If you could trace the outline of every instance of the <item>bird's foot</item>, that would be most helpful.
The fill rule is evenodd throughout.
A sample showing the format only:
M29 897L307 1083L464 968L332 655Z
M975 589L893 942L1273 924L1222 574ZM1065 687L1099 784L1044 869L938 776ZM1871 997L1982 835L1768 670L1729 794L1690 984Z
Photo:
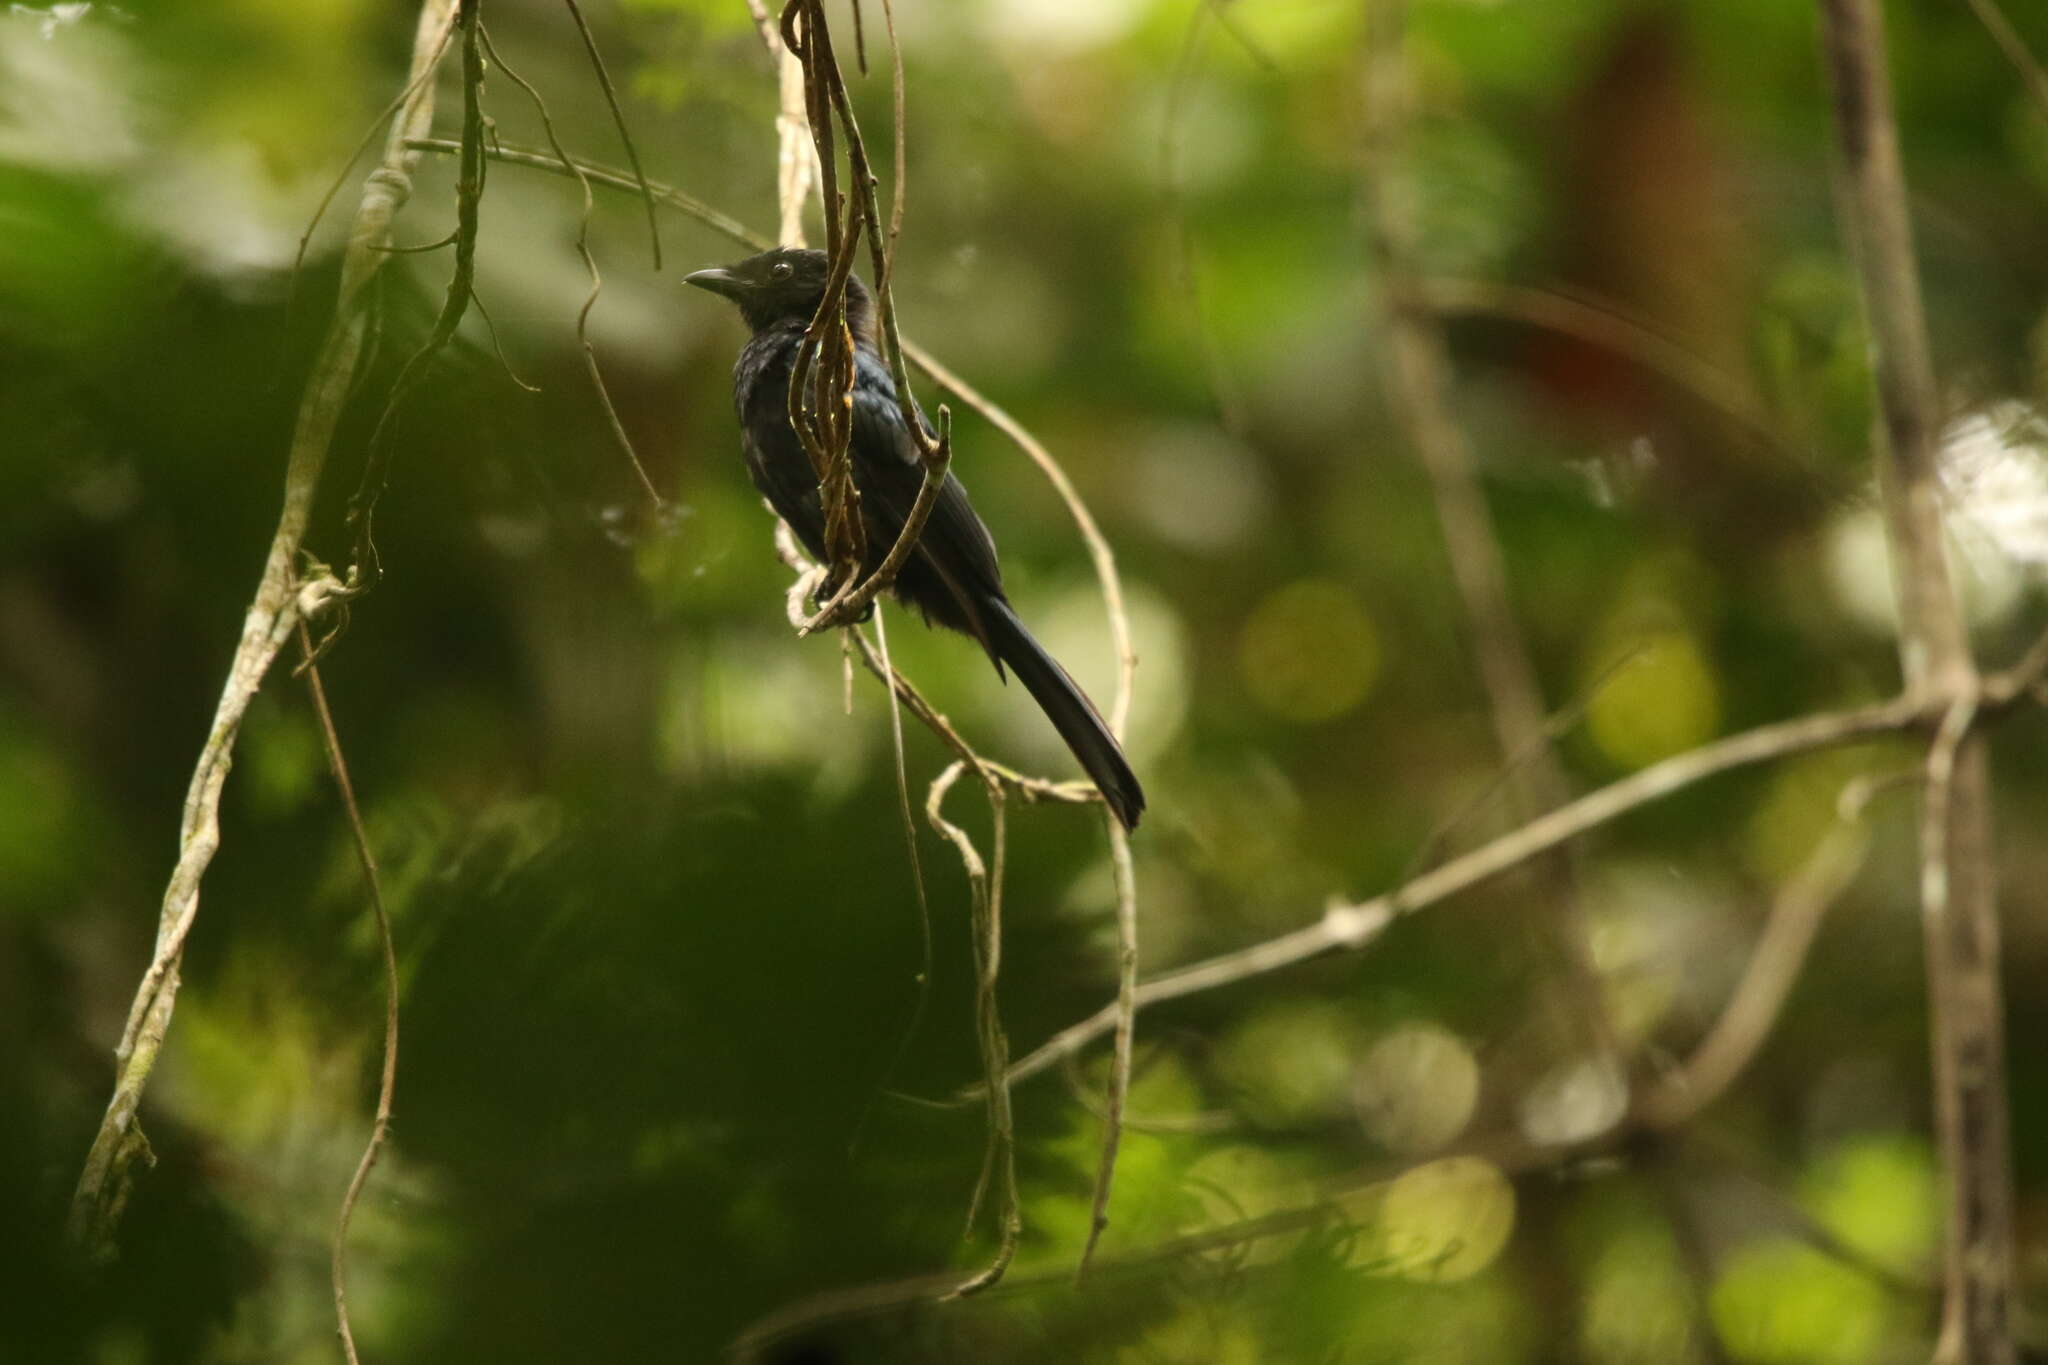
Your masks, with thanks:
M812 606L814 613L820 613L837 597L840 592L851 585L842 580L832 583L812 599ZM857 613L843 619L838 623L848 625L859 625L868 623L873 617L875 609L874 601L870 599Z

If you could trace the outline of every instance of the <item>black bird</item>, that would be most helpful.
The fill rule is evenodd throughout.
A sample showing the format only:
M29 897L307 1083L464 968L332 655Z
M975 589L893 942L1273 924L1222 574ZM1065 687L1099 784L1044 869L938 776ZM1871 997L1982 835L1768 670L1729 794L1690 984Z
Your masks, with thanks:
M1115 738L1085 694L1018 620L1003 590L993 541L958 480L949 473L912 554L893 583L896 597L919 610L927 621L976 638L1002 675L1006 665L1017 674L1126 829L1135 828L1145 804L1143 792ZM757 488L815 558L825 560L824 525L818 481L788 416L788 382L804 331L822 299L827 283L827 257L816 250L778 249L724 267L694 272L685 281L734 301L752 332L734 367L734 397L747 467ZM915 441L904 422L893 380L876 342L874 298L856 277L846 287L846 317L855 342L851 461L864 521L868 573L874 571L894 544L924 479Z

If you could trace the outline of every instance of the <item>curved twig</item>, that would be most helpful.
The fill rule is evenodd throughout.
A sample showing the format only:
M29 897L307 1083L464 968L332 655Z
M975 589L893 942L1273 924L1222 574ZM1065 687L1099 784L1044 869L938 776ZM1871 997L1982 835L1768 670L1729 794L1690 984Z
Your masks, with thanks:
M1032 776L982 755L966 742L957 730L901 672L885 666L873 644L862 630L848 631L864 666L879 680L891 688L910 713L958 757L973 767L984 783L999 783L1003 791L1029 804L1044 803L1076 805L1101 804L1101 795L1090 781L1058 781ZM800 548L785 523L777 522L774 541L778 558L798 575L788 591L785 608L792 626L807 620L806 600L824 579L824 567L813 564Z
M1383 284L1382 381L1395 420L1427 476L1454 585L1463 609L1468 639L1502 757L1510 761L1509 804L1518 821L1561 805L1570 790L1549 741L1547 711L1540 681L1508 593L1508 571L1470 443L1450 411L1451 365L1443 328L1416 284L1419 227L1413 210L1414 186L1405 164L1411 99L1406 49L1406 0L1379 0L1371 7L1364 65L1368 137L1360 174L1371 209L1367 239ZM1619 1046L1605 1009L1570 854L1563 850L1538 862L1536 881L1545 894L1531 901L1528 915L1535 939L1552 953L1563 971L1541 977L1544 1002L1584 1034L1571 1043L1588 1048L1602 1066L1619 1074Z
M583 196L575 247L589 277L590 287L576 317L576 337L586 363L586 368L616 444L621 450L656 509L663 507L663 501L625 430L602 375L588 332L588 318L603 289L602 278L589 244L589 228L595 205L589 178L569 156L559 138L547 106L539 91L506 63L484 29L483 42L492 61L531 98L542 121L543 131L562 169L577 178ZM644 180L639 183L642 190L647 190Z
M2024 40L1994 0L1968 0L1970 6L2021 79L2043 115L2048 117L2048 74L2026 45Z
M892 286L894 233L900 232L900 210L886 229L874 194L876 179L833 51L829 26L819 0L788 0L780 19L783 44L801 60L807 77L807 111L820 162L828 239L827 251L836 272L855 250L854 239L863 225L868 235L882 350L895 382L900 413L918 451L925 477L892 546L871 574L855 573L862 557L845 558L849 569L832 597L807 624L806 632L855 621L893 580L914 549L945 480L951 454L950 412L943 404L937 409L936 432L927 431L911 389L894 307ZM821 483L831 557L840 561L843 551L832 543L833 524L853 495L849 478ZM846 229L840 228L834 122L844 135L853 188ZM828 315L844 326L843 308L829 291L811 328L818 329ZM827 442L827 450L837 457L841 446ZM802 433L802 423L794 409L791 416Z
M920 346L906 339L903 343L904 354L938 384L980 414L1007 437L1039 468L1066 507L1088 550L1102 593L1117 662L1116 692L1108 717L1112 732L1120 739L1125 735L1132 697L1137 657L1114 552L1062 465L1017 419Z
M416 72L405 86L370 124L323 194L298 242L293 264L292 281L295 285L312 238L333 200L347 180L350 171L389 121L403 110L433 74L455 30L455 8L451 0L435 39L430 60L423 63L415 62ZM408 250L384 244L373 249L386 252ZM453 243L452 235L437 246Z
M337 306L301 400L289 454L280 517L209 732L194 771L181 819L178 860L162 902L154 956L138 988L116 1055L115 1089L85 1162L66 1223L68 1237L95 1259L110 1255L135 1162L149 1157L136 1114L173 1015L183 945L197 917L201 882L219 845L219 804L240 725L266 673L301 617L315 615L335 602L341 585L324 573L307 583L296 573L300 546L344 402L357 375L369 327L368 286L389 257L377 248L389 243L392 221L408 195L417 153L409 144L432 123L432 72L456 13L451 0L425 0L417 23L405 98L380 164L368 177L344 254Z
M1870 784L1857 783L1844 790L1837 804L1836 819L1795 874L1780 888L1741 977L1717 1019L1682 1067L1664 1076L1636 1102L1636 1115L1651 1128L1669 1131L1681 1127L1722 1095L1751 1061L1769 1033L1801 972L1823 917L1863 867L1870 839L1862 818Z
M357 1365L358 1358L347 1306L346 1281L346 1249L350 1222L368 1178L388 1138L392 1122L399 1043L399 980L391 918L382 894L379 873L317 665L310 633L301 619L296 630L305 661L303 668L326 752L362 869L381 947L385 992L384 1033L378 1099L372 1132L349 1183L337 1215L330 1258L330 1277L339 1333L348 1365Z
M1596 297L1580 289L1567 290L1472 279L1429 277L1415 281L1418 300L1437 313L1502 319L1549 331L1602 348L1659 375L1739 424L1776 454L1809 475L1819 476L1815 457L1788 441L1759 397L1738 378L1614 300Z
M991 1182L1001 1189L997 1210L998 1246L992 1261L979 1272L951 1287L945 1297L964 1297L984 1291L1001 1280L1016 1254L1023 1227L1015 1160L1016 1142L1009 1087L1003 1079L1008 1063L1008 1041L1001 1022L997 993L1001 954L1001 907L1006 844L1005 810L1001 785L983 777L992 812L992 866L986 865L967 834L942 815L943 800L968 764L958 759L932 782L925 807L927 822L957 849L969 882L975 930L977 1036L986 1080L988 1142L965 1224L971 1230Z
M576 0L563 0L577 27L587 55L598 78L615 125L618 131L639 190L644 198L652 248L653 267L658 272L662 267L662 255L653 197L644 173L615 89L591 31Z
M452 338L473 295L476 245L487 162L484 156L482 98L485 68L481 45L480 0L458 0L457 25L462 36L464 115L457 185L457 218L454 265L441 308L426 340L400 370L369 440L362 475L346 511L354 546L347 582L351 594L367 591L382 577L373 534L374 511L384 489L392 456L390 428L396 413L420 382L429 363Z
M1103 1115L1104 1139L1092 1198L1089 1228L1077 1267L1077 1281L1086 1276L1100 1239L1109 1222L1108 1209L1114 1179L1132 1073L1132 1051L1135 1031L1138 945L1137 940L1135 876L1127 831L1113 815L1105 818L1111 847L1111 861L1116 894L1116 916L1118 939L1118 994L1115 1004L1113 1056Z
M1477 886L1623 814L1723 772L1800 753L1908 730L1927 722L1928 710L1914 700L1898 699L1851 711L1822 714L1762 727L1668 759L1582 797L1426 873L1394 891L1357 903L1337 901L1315 923L1252 946L1180 968L1137 985L1135 1004L1138 1009L1248 980L1338 951L1358 950L1375 940L1397 915L1421 910ZM1013 1084L1044 1070L1114 1028L1117 1010L1112 1004L1058 1033L1013 1065L1009 1076ZM978 1097L978 1089L967 1089L956 1097L964 1104Z

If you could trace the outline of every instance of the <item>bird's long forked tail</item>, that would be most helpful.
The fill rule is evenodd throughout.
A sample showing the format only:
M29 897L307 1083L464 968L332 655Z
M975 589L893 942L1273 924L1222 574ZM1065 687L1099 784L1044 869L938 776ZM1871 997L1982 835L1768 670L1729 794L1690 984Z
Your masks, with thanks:
M1060 664L1043 649L1005 601L998 600L983 607L981 624L988 633L988 647L1012 670L1038 704L1126 830L1134 829L1145 807L1144 793L1120 746L1096 708Z

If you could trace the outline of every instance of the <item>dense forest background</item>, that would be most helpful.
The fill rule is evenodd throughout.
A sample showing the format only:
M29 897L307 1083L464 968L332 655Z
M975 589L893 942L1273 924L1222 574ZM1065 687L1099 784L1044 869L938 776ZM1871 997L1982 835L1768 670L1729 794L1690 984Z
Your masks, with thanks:
M636 197L599 186L590 240L605 281L587 331L659 510L620 451L584 372L575 182L495 163L480 207L475 312L397 411L376 540L385 572L320 665L394 921L404 1017L394 1126L349 1235L350 1308L366 1361L703 1361L778 1312L764 1359L802 1361L1838 1363L1925 1360L1938 1322L1943 1190L1931 1108L1910 739L1896 735L1731 773L1600 826L1567 854L1403 918L1364 948L1145 1009L1109 1225L1089 1279L1073 1284L1101 1148L1105 1043L1016 1086L1022 1248L998 1290L943 1304L905 1280L989 1262L990 1218L961 1236L986 1142L981 1105L934 1106L979 1079L968 886L952 849L918 822L934 947L928 994L883 689L859 673L845 714L841 649L790 632L770 520L742 473L727 385L741 324L679 276L746 252L697 219L663 210L658 273ZM383 1011L380 947L293 644L242 729L173 1024L141 1114L157 1163L137 1176L111 1265L81 1268L59 1239L177 848L179 811L276 520L290 435L371 151L292 267L315 205L404 79L417 11L361 1L14 5L0 20L0 1291L0 1357L28 1363L337 1360L329 1268L336 1209L372 1128ZM1513 827L1532 755L1503 755L1432 492L1385 382L1389 290L1369 196L1364 5L1337 0L899 0L909 179L895 289L906 332L1029 428L1062 463L1116 551L1138 655L1128 745L1153 803L1132 844L1142 975L1269 939ZM1413 117L1391 149L1412 189L1409 274L1449 342L1448 413L1476 458L1517 624L1551 715L1558 794L1585 792L1745 726L1891 696L1899 664L1873 466L1871 353L1836 212L1829 97L1811 7L1785 0L1421 0L1407 17ZM1899 0L1887 12L1904 161L1939 377L1953 556L1985 666L2016 658L2048 617L2048 103L2009 49L2048 55L2048 10L2014 1L2001 36L1964 0ZM776 68L742 0L633 0L589 10L646 173L771 236L777 221ZM2048 727L2023 711L1994 730L2023 1344L2048 1345ZM1094 808L1008 803L1001 1005L1019 1055L1113 998L1118 974L1110 845ZM1089 554L1053 487L987 419L953 399L955 464L996 536L1019 612L1105 705L1116 663ZM1714 1027L1774 915L1803 896L1824 919L1755 1055L1697 1115L1663 1128L1629 1117ZM451 269L447 251L394 256L376 284L376 343L336 437L306 548L345 563L343 508L398 370L427 334ZM1073 775L1052 731L972 646L892 614L894 658L978 748L1035 773ZM543 0L492 0L484 23L580 158L627 161L569 13ZM831 18L872 152L888 165L888 40L869 0L861 77L844 5ZM395 240L431 244L456 222L453 159L426 153ZM492 63L487 109L504 146L546 147L532 104ZM951 756L914 722L904 736L912 805ZM990 812L970 780L946 810L987 851ZM463 97L454 60L439 74L437 135L458 135Z

